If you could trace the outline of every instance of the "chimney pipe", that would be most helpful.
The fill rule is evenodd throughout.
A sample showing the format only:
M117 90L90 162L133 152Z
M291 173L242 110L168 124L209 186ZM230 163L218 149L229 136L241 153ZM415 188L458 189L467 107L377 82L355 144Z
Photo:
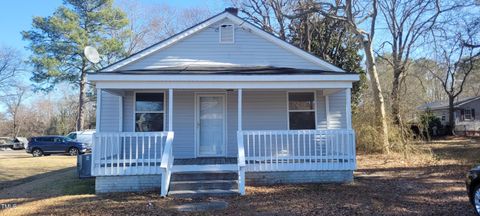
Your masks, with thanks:
M227 7L229 8L225 8L225 11L230 13L236 16L238 15L238 8L232 7Z

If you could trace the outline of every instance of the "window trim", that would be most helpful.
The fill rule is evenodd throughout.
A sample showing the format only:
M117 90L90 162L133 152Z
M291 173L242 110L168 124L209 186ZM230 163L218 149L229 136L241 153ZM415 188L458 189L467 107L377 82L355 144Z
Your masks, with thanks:
M464 118L464 121L469 121L473 120L472 109L468 108L469 109L463 109L464 115L463 114ZM468 112L469 118L467 118L467 110Z
M287 91L286 93L287 113L286 111L287 119L287 126L288 130L298 130L296 129L291 129L290 126L290 112L314 112L314 116L315 128L313 129L299 129L302 130L316 130L317 128L318 123L317 120L317 91L315 90L299 90L297 91ZM289 94L291 93L313 93L314 97L313 105L314 104L313 110L290 110L289 103Z
M219 43L222 44L234 44L235 42L235 24L231 23L223 23L219 25ZM224 25L231 25L232 27L232 41L222 41L222 26Z
M133 122L133 132L137 132L136 129L136 114L139 113L163 113L163 131L149 131L152 132L165 132L166 126L166 115L168 114L166 110L166 107L168 107L167 100L167 95L165 90L153 91L149 91L133 91ZM138 111L137 113L136 106L136 97L137 93L161 93L164 95L163 102L163 111Z

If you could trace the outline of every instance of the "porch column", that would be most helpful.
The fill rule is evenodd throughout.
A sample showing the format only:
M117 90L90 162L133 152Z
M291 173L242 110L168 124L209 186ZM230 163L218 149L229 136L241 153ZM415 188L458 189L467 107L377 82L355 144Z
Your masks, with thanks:
M352 125L351 110L351 90L352 89L349 88L345 89L346 101L346 123L347 129L352 129Z
M97 133L100 132L100 127L101 111L101 106L102 90L101 88L97 88L97 93L96 116L96 131Z
M242 129L242 89L238 89L238 108L237 112L238 114L238 118L237 123L238 123L237 127L238 129L236 130L241 131Z
M329 109L330 109L329 106L329 96L327 95L325 95L325 112L326 118L325 116L326 120L326 128L329 129L330 127L330 121L329 112L330 114Z
M168 96L168 131L173 131L173 90L171 87L168 92L169 93Z
M118 96L119 100L118 103L119 101L119 129L118 127L119 132L122 132L123 130L123 94Z

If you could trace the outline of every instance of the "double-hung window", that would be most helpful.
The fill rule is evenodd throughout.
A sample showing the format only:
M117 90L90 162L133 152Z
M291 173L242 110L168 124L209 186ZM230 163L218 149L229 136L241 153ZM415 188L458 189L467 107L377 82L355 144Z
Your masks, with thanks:
M135 93L135 131L138 132L164 131L164 113L165 115L164 106L164 93Z
M312 92L288 92L288 105L289 129L293 130L316 129L315 112L315 94Z
M470 109L464 109L464 120L472 120L472 110Z

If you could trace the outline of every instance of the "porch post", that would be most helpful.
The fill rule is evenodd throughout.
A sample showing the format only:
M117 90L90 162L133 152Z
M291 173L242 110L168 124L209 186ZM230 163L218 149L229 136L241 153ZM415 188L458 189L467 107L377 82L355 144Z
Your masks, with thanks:
M352 129L351 109L351 90L352 89L348 88L346 90L345 88L346 102L346 123L347 129Z
M325 106L326 122L326 128L329 129L330 127L330 121L329 112L330 114L329 109L329 96L327 95L325 95Z
M119 132L122 132L123 130L123 94L119 96Z
M169 92L168 97L168 131L173 131L173 90L171 87L168 92Z
M238 89L238 108L237 112L238 114L237 118L238 117L237 123L238 123L237 127L238 129L236 130L241 131L242 129L242 93L243 95L242 89Z
M100 127L101 111L101 106L102 90L101 88L97 88L97 93L96 116L96 131L97 133L100 132Z
M237 128L237 134L238 156L237 160L238 166L238 187L240 195L245 195L245 153L243 139L243 134L241 133L242 129L242 105L243 93L242 89L238 89L238 98L237 123L238 123Z

